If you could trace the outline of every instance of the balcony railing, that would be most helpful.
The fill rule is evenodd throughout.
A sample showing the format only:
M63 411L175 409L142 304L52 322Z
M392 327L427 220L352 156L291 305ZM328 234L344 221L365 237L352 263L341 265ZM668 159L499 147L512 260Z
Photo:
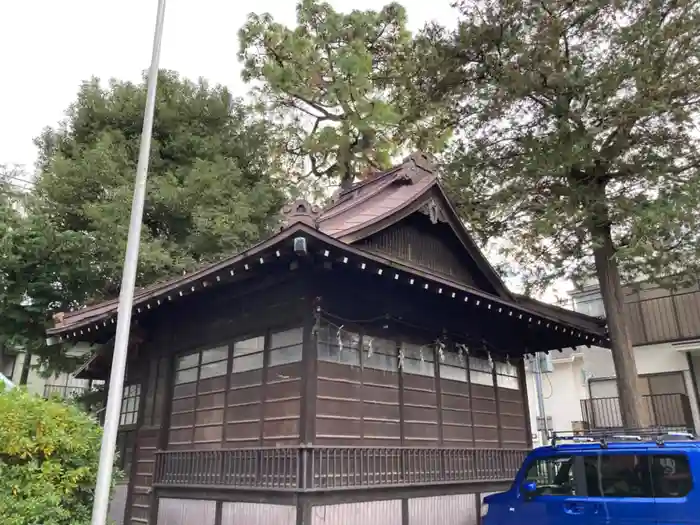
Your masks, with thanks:
M656 394L643 396L643 404L649 425L655 427L684 428L693 428L693 423L689 400L686 394ZM603 398L587 399L581 400L581 406L584 420L588 422L590 428L623 428L620 406L619 397L607 397Z
M630 300L624 306L624 312L629 323L630 334L634 345L638 345L700 337L700 291L695 291L678 293L668 292L668 295L640 300Z
M521 465L527 450L394 448L372 447L300 447L296 448L267 448L200 451L162 451L157 453L154 477L154 486L241 488L280 491L319 491L470 482L492 482L503 483L511 481Z
M46 384L44 387L44 398L49 398L57 395L64 399L68 399L79 396L88 392L88 388L76 386L56 385Z

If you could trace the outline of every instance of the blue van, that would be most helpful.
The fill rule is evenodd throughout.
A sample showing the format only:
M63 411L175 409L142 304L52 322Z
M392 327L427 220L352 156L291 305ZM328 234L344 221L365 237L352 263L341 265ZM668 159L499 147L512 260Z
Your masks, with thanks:
M537 448L528 454L509 491L485 496L482 506L482 525L519 525L523 524L544 525L667 525L700 524L700 489L695 486L694 479L700 479L700 443L691 434L658 432L654 435L611 435L562 438L554 435L551 446Z

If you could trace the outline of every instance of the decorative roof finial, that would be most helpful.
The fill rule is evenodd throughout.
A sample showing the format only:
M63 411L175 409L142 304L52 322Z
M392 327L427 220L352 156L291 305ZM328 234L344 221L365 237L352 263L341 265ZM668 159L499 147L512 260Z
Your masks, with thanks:
M430 173L435 173L436 169L432 156L421 151L416 151L404 159L403 162L405 164L411 162L417 167L421 169Z
M282 210L282 225L281 229L285 229L292 225L292 224L300 222L313 227L316 227L316 220L320 212L320 207L311 204L304 199L298 199L285 206Z

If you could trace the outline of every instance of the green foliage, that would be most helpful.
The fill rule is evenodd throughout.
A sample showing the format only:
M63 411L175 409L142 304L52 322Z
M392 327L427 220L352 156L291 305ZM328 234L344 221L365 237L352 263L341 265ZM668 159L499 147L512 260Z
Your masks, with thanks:
M286 125L288 140L287 150L299 175L313 175L323 178L339 177L344 185L364 171L389 167L392 157L407 147L419 147L428 151L441 149L450 133L440 104L432 104L426 99L418 106L415 102L419 70L415 58L418 48L406 26L406 10L397 3L388 4L379 11L353 11L347 14L337 12L327 3L316 0L301 0L297 6L297 27L289 28L275 22L269 14L252 14L240 33L240 58L244 63L243 78L247 81L262 81L262 86L258 91L261 107Z
M76 407L51 400L47 400L34 396L19 388L0 393L0 511L4 525L78 525L90 523L93 495L98 467L102 431L98 425Z
M0 279L5 283L0 290L0 336L8 345L21 346L42 357L51 370L69 367L55 347L45 348L45 330L52 313L78 307L88 301L118 296L125 250L147 84L112 81L105 87L95 79L83 84L62 125L56 129L46 129L36 141L39 151L38 172L33 190L22 197L19 209L0 202L0 220L10 225L2 228ZM288 183L279 173L280 137L277 128L259 117L224 88L180 79L174 72L160 72L147 192L143 221L137 285L146 285L240 250L268 235L277 224L276 215L284 200Z
M700 146L696 132L700 93L700 6L695 1L613 2L599 0L587 2L511 0L461 1L462 20L454 35L428 31L423 36L451 67L443 67L433 79L432 92L450 103L460 123L462 142L453 150L446 182L464 214L483 238L505 237L504 254L510 263L518 263L529 283L542 287L561 277L579 282L595 273L593 254L604 247L620 267L623 279L650 278L655 280L697 274L700 257Z
M139 282L145 284L248 246L267 234L274 225L274 216L284 201L281 181L275 179L276 138L274 129L254 116L222 86L210 87L202 80L198 85L179 79L175 73L162 72L159 79L147 195L141 243ZM65 128L45 132L37 142L41 152L41 171L36 190L42 212L51 216L54 223L69 231L89 232L90 242L94 242L104 296L114 296L118 286L129 221L134 176L139 146L146 85L112 81L106 90L95 80L84 84L69 114L69 124Z

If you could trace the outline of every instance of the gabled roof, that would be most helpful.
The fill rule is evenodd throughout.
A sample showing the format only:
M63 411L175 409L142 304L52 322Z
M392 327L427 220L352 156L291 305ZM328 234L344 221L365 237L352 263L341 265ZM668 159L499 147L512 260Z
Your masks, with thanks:
M201 268L194 272L138 290L134 298L134 315L153 309L175 298L226 282L229 275L265 264L288 254L293 255L292 238L302 235L314 240L327 257L331 252L342 255L339 260L346 263L352 258L380 268L393 269L396 280L402 275L412 282L419 278L426 288L455 297L459 294L465 302L471 298L499 312L503 310L534 323L561 326L561 334L568 333L579 343L594 339L603 346L606 335L604 325L599 320L511 294L473 242L441 187L432 167L424 155L415 153L397 167L355 185L349 190L338 194L334 202L323 211L303 201L295 201L283 210L286 220L281 231L250 249ZM353 246L356 242L399 221L424 205L427 200L433 201L435 213L440 213L496 291L496 295L413 266L407 262L400 261ZM86 332L106 327L115 321L118 304L116 299L71 312L54 315L56 326L47 332L53 336L87 336Z
M504 283L476 245L439 182L435 168L426 155L419 152L406 157L402 164L357 184L349 190L339 194L335 203L321 212L316 221L318 228L325 233L344 242L351 244L363 239L398 222L419 209L429 201L436 205L438 212L450 226L469 256L476 264L485 279L501 297L512 297Z

